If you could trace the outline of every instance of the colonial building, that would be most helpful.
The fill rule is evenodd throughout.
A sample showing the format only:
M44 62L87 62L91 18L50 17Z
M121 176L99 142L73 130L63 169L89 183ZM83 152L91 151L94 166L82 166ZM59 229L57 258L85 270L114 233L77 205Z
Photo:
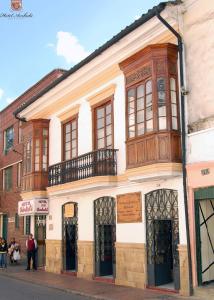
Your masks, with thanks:
M62 76L56 83L52 84L38 96L33 97L24 105L15 112L16 117L26 121L23 127L24 148L22 198L19 210L37 209L46 212L38 219L44 230L43 237L46 243L46 252L43 257L47 272L68 272L81 277L109 280L118 284L144 288L148 287L173 289L187 296L191 289L190 253L188 249L189 241L187 227L187 214L185 150L185 102L187 98L185 74L197 73L194 68L188 73L188 63L194 60L194 49L188 39L192 37L195 46L194 34L195 22L202 22L206 13L202 1L187 1L183 4L179 1L162 3L152 9ZM187 65L182 54L183 44L187 52ZM32 225L36 218L31 217Z
M213 70L214 53L212 28L214 27L214 5L213 1L192 1L191 12L185 12L185 23L184 34L186 49L186 64L188 88L189 92L187 96L188 112L188 127L189 125L187 163L188 183L190 231L191 245L192 267L193 283L194 287L199 286L206 285L205 298L207 299L209 292L214 298L214 290L213 285L209 284L214 280L214 183L214 155L213 151L214 135L214 106L213 101L214 89L213 82L214 74ZM202 292L199 288L195 290L200 293Z
M30 230L29 225L29 218L25 220L18 215L18 203L21 199L20 195L21 189L22 168L23 150L23 142L22 121L16 119L13 113L16 109L30 98L38 94L47 86L61 76L65 72L62 70L54 70L47 75L30 88L13 102L0 112L0 236L2 236L9 241L14 236L21 244L23 250L25 249L24 242L25 239Z

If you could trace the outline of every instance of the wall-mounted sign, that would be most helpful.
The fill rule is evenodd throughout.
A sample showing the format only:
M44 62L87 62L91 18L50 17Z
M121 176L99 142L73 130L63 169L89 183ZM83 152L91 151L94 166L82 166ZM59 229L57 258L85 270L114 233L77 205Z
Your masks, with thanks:
M34 199L30 200L20 201L18 203L18 213L20 216L39 215L46 215L49 213L48 200L49 199Z
M9 217L8 219L8 223L14 223L15 221L15 217Z
M64 217L66 218L70 218L74 217L74 203L69 203L65 205L64 208Z
M133 223L142 222L142 211L141 198L141 194L142 193L139 192L135 193L130 193L121 195L117 195L117 223Z

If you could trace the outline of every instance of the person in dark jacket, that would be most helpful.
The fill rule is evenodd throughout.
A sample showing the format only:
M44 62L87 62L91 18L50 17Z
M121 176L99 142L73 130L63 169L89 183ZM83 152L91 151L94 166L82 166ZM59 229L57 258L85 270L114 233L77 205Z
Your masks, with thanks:
M2 238L1 240L0 238L0 268L7 268L7 251L8 249L6 240Z
M36 270L37 270L36 261L36 255L37 245L37 241L34 239L32 234L31 233L28 237L27 241L26 239L27 256L27 266L26 270L30 270L31 260L32 258L33 265L33 269Z

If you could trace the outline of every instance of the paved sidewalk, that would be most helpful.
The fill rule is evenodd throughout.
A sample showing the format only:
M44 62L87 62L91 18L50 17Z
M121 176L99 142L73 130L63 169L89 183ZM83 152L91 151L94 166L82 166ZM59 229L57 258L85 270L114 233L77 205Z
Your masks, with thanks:
M149 299L156 300L185 300L190 298L182 297L176 294L158 292L150 290L145 290L114 285L112 284L77 278L73 276L61 274L63 275L50 273L40 270L35 272L31 271L25 271L25 265L20 265L18 266L8 266L8 270L1 270L0 273L2 275L7 276L35 284L58 289L76 294L83 295L93 299L112 300L145 300ZM200 298L191 297L191 300L195 300Z

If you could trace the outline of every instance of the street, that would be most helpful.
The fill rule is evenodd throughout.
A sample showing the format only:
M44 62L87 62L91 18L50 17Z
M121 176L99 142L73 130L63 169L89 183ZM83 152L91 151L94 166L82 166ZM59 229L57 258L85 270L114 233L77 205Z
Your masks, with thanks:
M25 282L10 278L0 274L0 300L30 300L28 299L35 300L45 300L47 299L56 300L60 299L65 300L86 300L90 298L82 296L81 296L66 292L60 291L56 289L45 287L43 286Z

